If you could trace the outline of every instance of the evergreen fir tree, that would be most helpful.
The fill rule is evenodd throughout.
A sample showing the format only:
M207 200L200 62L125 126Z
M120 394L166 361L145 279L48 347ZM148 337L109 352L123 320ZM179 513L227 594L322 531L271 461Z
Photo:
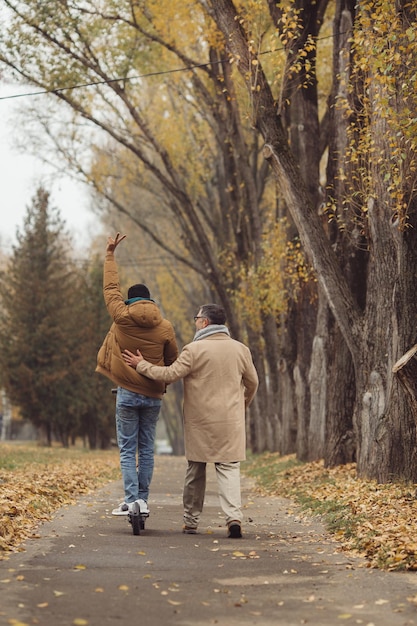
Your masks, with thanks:
M49 194L44 188L40 187L27 211L23 231L17 233L17 243L7 270L1 273L0 288L1 307L0 318L0 361L3 383L10 400L19 407L23 417L33 423L50 445L53 433L65 446L78 423L77 390L79 379L77 364L83 332L82 320L75 318L80 277L69 255L69 241L58 211L50 207Z

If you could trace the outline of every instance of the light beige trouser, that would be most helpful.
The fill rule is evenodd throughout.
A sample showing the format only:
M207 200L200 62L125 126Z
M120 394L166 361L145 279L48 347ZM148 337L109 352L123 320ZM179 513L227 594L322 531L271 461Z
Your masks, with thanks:
M228 463L214 463L215 467L220 505L225 515L227 524L234 520L242 522L241 501L240 476L240 462L230 462ZM203 508L206 486L206 463L202 462L188 461L184 485L183 495L184 517L184 524L189 527L197 527Z

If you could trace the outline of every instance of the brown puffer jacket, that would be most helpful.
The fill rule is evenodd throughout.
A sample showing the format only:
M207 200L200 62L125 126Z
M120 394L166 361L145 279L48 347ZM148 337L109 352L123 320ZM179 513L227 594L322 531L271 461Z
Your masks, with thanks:
M170 322L162 317L160 310L152 300L139 300L129 304L125 303L120 290L117 266L112 252L107 252L104 264L103 286L105 303L113 321L112 325L98 353L96 372L104 375L111 379L113 383L136 393L155 398L162 398L166 385L160 381L154 381L137 373L134 369L127 365L121 356L124 348L134 353L139 349L148 362L159 365L171 365L179 355L174 331Z

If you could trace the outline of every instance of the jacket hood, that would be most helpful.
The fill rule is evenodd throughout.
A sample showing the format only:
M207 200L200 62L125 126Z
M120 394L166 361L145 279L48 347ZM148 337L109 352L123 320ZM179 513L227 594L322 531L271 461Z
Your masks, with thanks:
M146 328L152 328L158 326L163 320L160 310L153 300L138 300L130 304L129 305L128 312L130 317L138 326Z

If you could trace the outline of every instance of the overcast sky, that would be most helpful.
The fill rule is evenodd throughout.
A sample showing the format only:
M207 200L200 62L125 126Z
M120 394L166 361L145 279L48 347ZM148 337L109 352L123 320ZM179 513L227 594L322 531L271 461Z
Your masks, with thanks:
M68 229L82 246L88 243L90 235L94 230L94 217L88 209L89 201L86 191L81 184L77 184L69 178L52 180L50 170L33 156L17 152L13 146L14 142L12 117L16 106L21 103L18 99L0 100L0 201L1 205L0 236L1 247L7 251L15 241L16 227L22 228L27 206L31 204L32 199L40 182L45 182L51 194L52 204L58 208L62 218L66 223ZM20 86L13 87L0 84L0 97L23 92Z

